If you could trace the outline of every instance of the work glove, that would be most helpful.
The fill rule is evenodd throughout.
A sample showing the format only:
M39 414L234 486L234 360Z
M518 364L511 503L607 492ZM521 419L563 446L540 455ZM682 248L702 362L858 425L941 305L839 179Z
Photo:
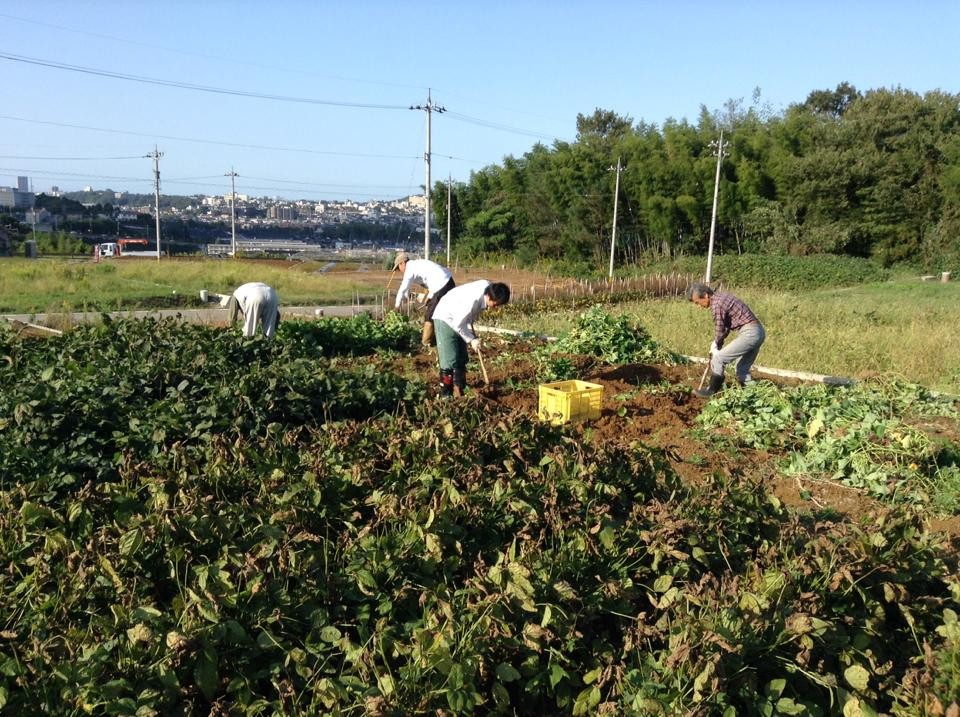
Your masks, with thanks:
M710 355L719 352L720 349L716 342L717 341L715 341L711 343L709 351Z
M481 343L479 338L474 338L476 339L471 340L469 345L471 349L475 351L479 351L481 347Z

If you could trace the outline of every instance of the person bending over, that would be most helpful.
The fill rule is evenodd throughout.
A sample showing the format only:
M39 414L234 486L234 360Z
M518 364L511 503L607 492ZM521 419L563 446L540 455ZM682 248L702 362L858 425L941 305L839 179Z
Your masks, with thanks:
M433 315L439 359L442 397L461 396L466 386L467 346L479 353L481 340L475 335L473 323L482 311L507 304L510 298L510 289L505 283L477 280L452 289L440 300Z
M259 328L266 338L270 339L274 337L279 321L279 298L277 292L267 284L260 282L251 282L242 285L235 290L231 296L226 299L224 303L229 312L229 320L232 325L241 313L243 317L243 335L247 337L253 337Z
M395 302L395 309L399 309L403 300L412 284L418 284L427 289L425 316L422 333L422 344L430 347L434 336L433 316L437 305L442 297L456 285L448 268L426 259L412 259L404 252L399 252L396 256L393 269L402 271L402 279Z
M701 283L693 283L687 290L687 296L690 301L703 308L710 309L714 317L715 334L710 350L711 379L708 388L694 390L695 395L706 398L718 392L723 386L726 365L736 361L736 380L742 385L752 381L750 370L765 339L765 329L754 313L742 300L730 293L716 292L710 287ZM738 333L730 343L724 346L725 341L732 330Z

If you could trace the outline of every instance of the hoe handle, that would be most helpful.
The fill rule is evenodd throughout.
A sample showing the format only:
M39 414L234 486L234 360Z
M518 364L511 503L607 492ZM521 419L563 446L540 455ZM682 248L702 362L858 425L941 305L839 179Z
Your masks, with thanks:
M698 389L702 389L705 379L710 368L710 361L708 360L705 366L703 373L701 377L700 382Z
M489 385L489 381L487 371L484 363L482 354L479 348L476 351L478 356L484 380L485 385Z

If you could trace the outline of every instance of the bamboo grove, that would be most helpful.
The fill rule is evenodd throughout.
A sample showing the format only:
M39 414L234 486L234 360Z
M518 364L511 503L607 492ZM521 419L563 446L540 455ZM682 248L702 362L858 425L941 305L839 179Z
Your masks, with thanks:
M750 103L730 99L722 110L711 112L702 106L697 122L669 119L659 126L598 108L590 115L578 114L576 140L535 145L521 157L512 156L472 174L469 182L453 186L450 223L455 244L462 253L512 253L521 261L549 259L594 266L610 252L617 161L621 162L616 256L618 264L707 252L719 137L722 129L724 154L720 170L716 248L717 253L826 254L874 258L886 265L908 263L935 271L956 263L960 249L960 96L936 90L921 94L897 87L861 92L845 81L832 90L812 91L804 101L775 112L755 91ZM440 226L447 224L447 186L438 182L433 191Z

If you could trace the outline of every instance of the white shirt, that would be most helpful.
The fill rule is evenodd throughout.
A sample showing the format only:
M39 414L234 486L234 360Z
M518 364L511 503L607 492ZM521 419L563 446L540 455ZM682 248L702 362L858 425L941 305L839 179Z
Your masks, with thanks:
M429 260L422 259L407 260L404 272L402 282L398 290L395 307L399 309L403 299L412 283L417 283L425 287L428 291L427 299L432 298L434 294L445 286L452 277L452 273L446 268Z
M489 280L478 280L453 288L440 299L433 316L434 321L441 320L452 328L468 343L476 338L472 325L476 318L487 306L485 292L491 284Z
M258 326L262 328L264 335L272 339L276 330L279 305L279 299L276 291L271 287L261 282L252 282L239 286L231 297L235 300L230 317L231 324L236 318L237 308L244 315L243 336L250 337L255 335Z

